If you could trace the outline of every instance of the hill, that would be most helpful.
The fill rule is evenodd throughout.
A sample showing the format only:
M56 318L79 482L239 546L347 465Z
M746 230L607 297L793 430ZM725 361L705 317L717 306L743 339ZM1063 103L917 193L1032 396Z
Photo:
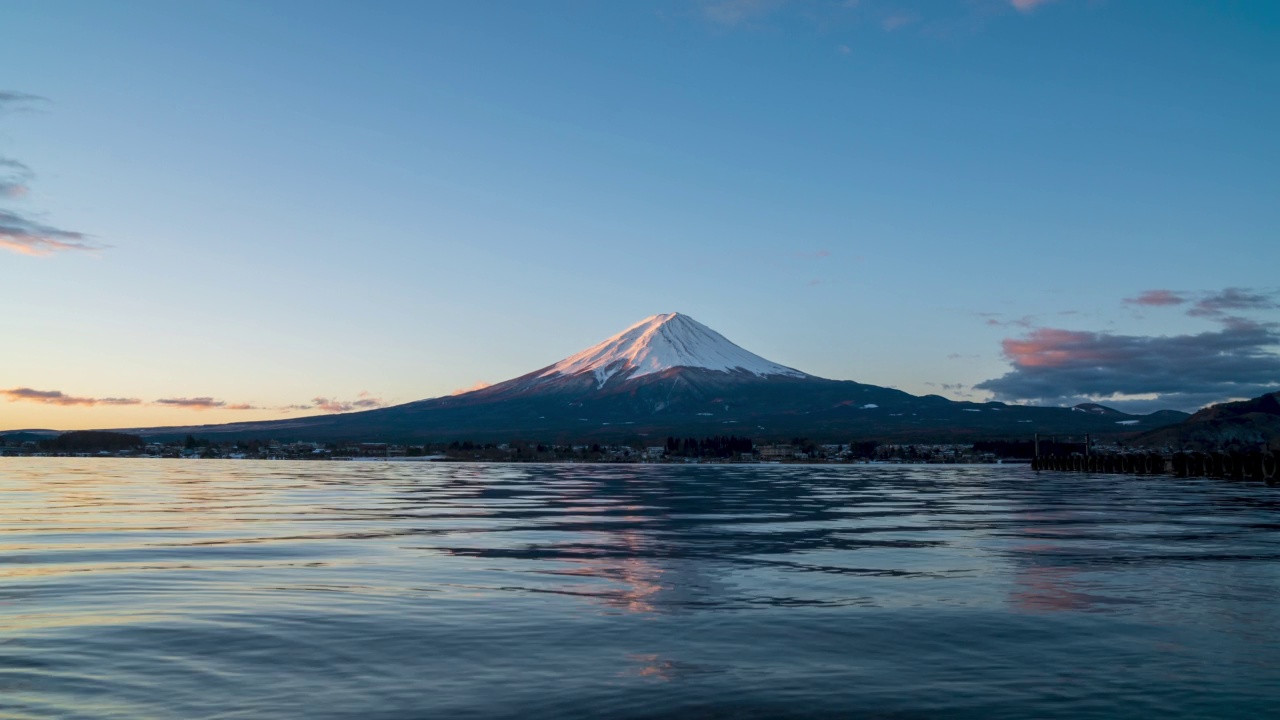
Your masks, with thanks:
M1135 438L1133 442L1155 447L1168 447L1192 450L1210 451L1241 447L1267 446L1273 450L1280 450L1280 392L1263 395L1249 400L1219 404L1202 409L1180 423L1144 433Z

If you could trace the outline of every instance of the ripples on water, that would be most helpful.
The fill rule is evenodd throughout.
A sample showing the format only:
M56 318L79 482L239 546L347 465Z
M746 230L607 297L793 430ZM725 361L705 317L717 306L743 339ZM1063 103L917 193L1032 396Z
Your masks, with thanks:
M8 458L0 464L0 716L10 718L175 718L754 717L996 718L1003 717L1265 717L1280 708L1280 489L1214 480L1034 473L1018 467L449 465Z

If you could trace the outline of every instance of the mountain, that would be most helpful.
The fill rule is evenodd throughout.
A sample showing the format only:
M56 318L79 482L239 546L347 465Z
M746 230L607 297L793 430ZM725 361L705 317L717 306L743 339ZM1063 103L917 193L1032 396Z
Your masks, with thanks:
M673 313L651 316L594 346L525 375L475 391L367 411L275 421L128 430L155 439L193 434L213 438L268 438L310 440L366 440L440 442L459 440L488 441L606 442L677 436L745 435L761 440L807 437L816 441L874 440L927 442L968 441L987 438L1028 438L1034 433L1122 435L1180 420L1186 414L1135 416L1104 408L1105 412L1066 408L1043 408L990 403L955 402L935 395L920 396L873 385L820 378L755 355L686 315Z
M1252 447L1265 444L1274 450L1280 450L1280 391L1248 400L1218 404L1204 408L1179 423L1145 433L1135 438L1133 442L1155 447L1169 447L1192 450L1212 451L1241 446Z

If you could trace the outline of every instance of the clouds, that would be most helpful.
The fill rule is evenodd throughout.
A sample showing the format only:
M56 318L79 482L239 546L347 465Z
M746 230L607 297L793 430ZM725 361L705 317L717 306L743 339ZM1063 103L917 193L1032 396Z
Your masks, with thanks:
M1147 290L1135 297L1125 299L1124 303L1132 305L1152 307L1168 307L1193 303L1186 313L1188 316L1222 320L1228 317L1230 313L1250 312L1280 308L1280 304L1277 300L1280 294L1275 291L1264 291L1234 287L1229 287L1224 290L1200 294L1164 289Z
M367 391L360 393L357 400L345 401L321 397L312 398L312 408L331 413L336 413L374 409L383 407L387 404L380 398L371 397L369 393Z
M1228 288L1220 292L1211 294L1202 298L1186 313L1191 316L1218 319L1228 318L1228 312L1246 312L1273 309L1280 307L1276 300L1276 292L1257 292L1240 288Z
M15 198L23 196L29 191L29 181L32 177L32 173L29 167L18 161L0 157L0 197L6 197Z
M1025 13L1030 13L1038 7L1047 4L1053 0L1009 0L1009 4L1019 11Z
M911 24L918 22L920 18L919 14L914 12L897 12L884 17L881 21L881 27L886 31L891 32Z
M37 95L21 92L0 90L0 113L6 112L17 109L28 109L33 105L49 101L45 98Z
M120 398L110 397L100 398L72 396L57 390L39 390L23 387L7 389L0 389L0 397L10 402L26 402L60 406L147 406L198 411L218 410L233 411L273 411L283 413L316 410L333 413L380 408L388 405L382 398L374 397L367 391L362 392L353 400L340 400L317 396L310 403L271 407L242 402L234 403L208 396L162 398L146 403L136 398Z
M193 398L168 398L156 400L154 404L163 406L178 407L197 410L206 410L225 407L227 404L225 401L217 400L211 397L195 397Z
M1002 341L1003 354L1013 367L1006 375L977 384L974 389L990 391L997 400L1053 405L1112 399L1111 404L1132 410L1166 408L1192 410L1212 402L1260 395L1280 387L1280 357L1274 350L1280 342L1274 325L1234 318L1220 330L1186 335L1162 336L1126 335L1039 327L1023 336Z
M58 390L39 390L23 387L7 389L0 389L0 396L11 402L27 402L60 406L134 406L143 405L164 406L200 410L216 409L239 410L256 410L261 408L245 403L232 404L209 397L179 398L164 398L148 403L136 398L105 397L101 398L73 396Z
M1123 303L1141 306L1153 306L1157 307L1178 305L1187 302L1187 298L1183 295L1173 291L1162 289L1145 291L1133 298L1125 298Z
M140 399L107 397L99 398L70 396L60 391L43 391L30 388L21 387L0 390L0 396L11 402L28 402L51 405L64 406L117 406L138 405L142 403Z
M703 3L702 9L706 18L712 22L720 25L733 26L754 18L766 15L785 4L787 0L717 0Z
M794 19L802 19L818 28L825 36L835 28L871 27L890 34L910 28L923 35L941 38L956 34L977 32L998 16L1031 15L1040 8L1057 0L970 0L954 3L934 3L914 0L693 0L693 5L703 20L722 28L754 27L765 24L782 25ZM838 53L852 54L850 43L837 44Z
M22 254L31 255L45 255L59 251L80 250L84 251L100 249L104 246L94 242L82 233L63 230L46 225L14 212L0 209L0 247Z
M88 251L102 249L102 245L93 241L84 233L66 230L50 226L12 208L0 208L0 248L27 255L44 255L66 251ZM0 157L0 200L17 201L27 196L34 173L27 165L11 158ZM31 94L9 91L0 91L0 116L12 110L28 109L34 104L47 102L44 98Z

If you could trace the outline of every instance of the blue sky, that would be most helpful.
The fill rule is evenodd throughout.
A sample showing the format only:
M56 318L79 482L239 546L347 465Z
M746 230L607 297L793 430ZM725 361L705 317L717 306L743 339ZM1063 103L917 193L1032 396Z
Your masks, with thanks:
M738 0L595 3L21 2L0 5L0 175L0 295L9 311L0 319L0 427L86 427L228 421L419 399L518 375L571 354L652 313L683 311L764 357L819 375L954 397L1061 403L1103 397L1124 408L1191 407L1280 384L1276 335L1280 212L1280 5L1255 3L987 0L826 2Z

